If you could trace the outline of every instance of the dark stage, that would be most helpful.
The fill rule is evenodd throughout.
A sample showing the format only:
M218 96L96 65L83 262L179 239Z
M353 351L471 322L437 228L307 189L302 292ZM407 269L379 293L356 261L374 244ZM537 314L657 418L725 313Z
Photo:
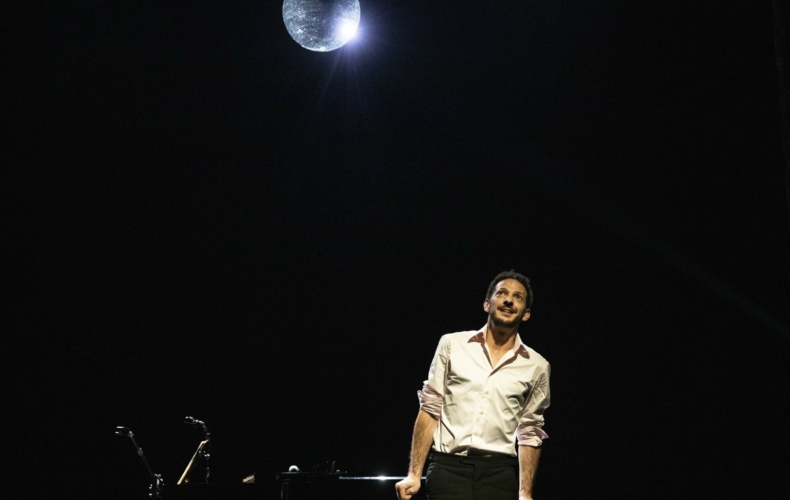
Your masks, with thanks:
M362 0L358 37L334 52L318 53L301 48L285 31L281 2L88 2L30 3L15 17L9 76L4 79L8 149L3 268L7 436L4 479L26 498L142 499L147 495L149 475L128 438L113 434L117 425L130 428L154 471L171 487L179 479L204 434L183 417L202 419L211 430L210 482L236 489L249 474L269 484L294 464L305 472L326 472L328 462L348 477L405 476L418 395L441 334L482 327L486 286L499 271L513 268L532 278L535 297L531 318L520 328L523 341L551 362L551 403L535 489L537 500L583 498L790 498L790 244L774 20L771 2L624 2L620 1L440 2ZM344 498L394 499L393 481L362 483Z

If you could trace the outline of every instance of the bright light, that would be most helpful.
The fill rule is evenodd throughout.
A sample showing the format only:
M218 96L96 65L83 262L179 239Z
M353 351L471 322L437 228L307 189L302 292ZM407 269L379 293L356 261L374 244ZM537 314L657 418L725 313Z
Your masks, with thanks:
M356 34L358 23L349 20L345 20L339 28L341 35L342 39L346 40L350 40Z
M386 476L380 475L376 477L378 478L376 479L382 480L386 480Z

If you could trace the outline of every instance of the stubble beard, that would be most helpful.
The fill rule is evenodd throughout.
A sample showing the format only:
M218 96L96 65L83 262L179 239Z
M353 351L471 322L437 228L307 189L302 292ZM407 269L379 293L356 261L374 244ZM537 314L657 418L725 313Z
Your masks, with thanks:
M496 315L496 309L490 315L493 324L498 327L505 328L516 328L520 323L520 317L514 317L514 319L509 321L504 320L500 318Z

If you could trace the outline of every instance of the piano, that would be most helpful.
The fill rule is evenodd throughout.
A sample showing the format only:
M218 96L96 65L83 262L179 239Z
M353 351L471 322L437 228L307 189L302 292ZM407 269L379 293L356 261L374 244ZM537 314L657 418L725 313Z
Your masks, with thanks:
M254 482L248 483L169 484L165 484L162 489L162 500L182 499L187 500L370 500L392 500L395 496L394 484L403 477L393 476L348 476L341 472L324 473L302 472L283 472L274 477L266 478L256 476ZM423 487L413 498L417 500L425 500L424 480Z

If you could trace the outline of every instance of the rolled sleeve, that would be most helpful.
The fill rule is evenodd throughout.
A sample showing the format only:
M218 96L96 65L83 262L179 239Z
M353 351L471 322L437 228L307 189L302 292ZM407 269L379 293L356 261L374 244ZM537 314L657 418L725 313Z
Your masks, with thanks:
M540 376L522 412L517 429L518 446L525 446L540 447L544 439L549 437L543 430L544 422L544 412L549 407L550 401L549 376L549 370Z
M449 357L449 346L448 335L441 338L429 370L428 379L424 381L422 390L418 391L418 396L420 403L420 409L435 417L440 418L444 402L445 381L447 364Z

